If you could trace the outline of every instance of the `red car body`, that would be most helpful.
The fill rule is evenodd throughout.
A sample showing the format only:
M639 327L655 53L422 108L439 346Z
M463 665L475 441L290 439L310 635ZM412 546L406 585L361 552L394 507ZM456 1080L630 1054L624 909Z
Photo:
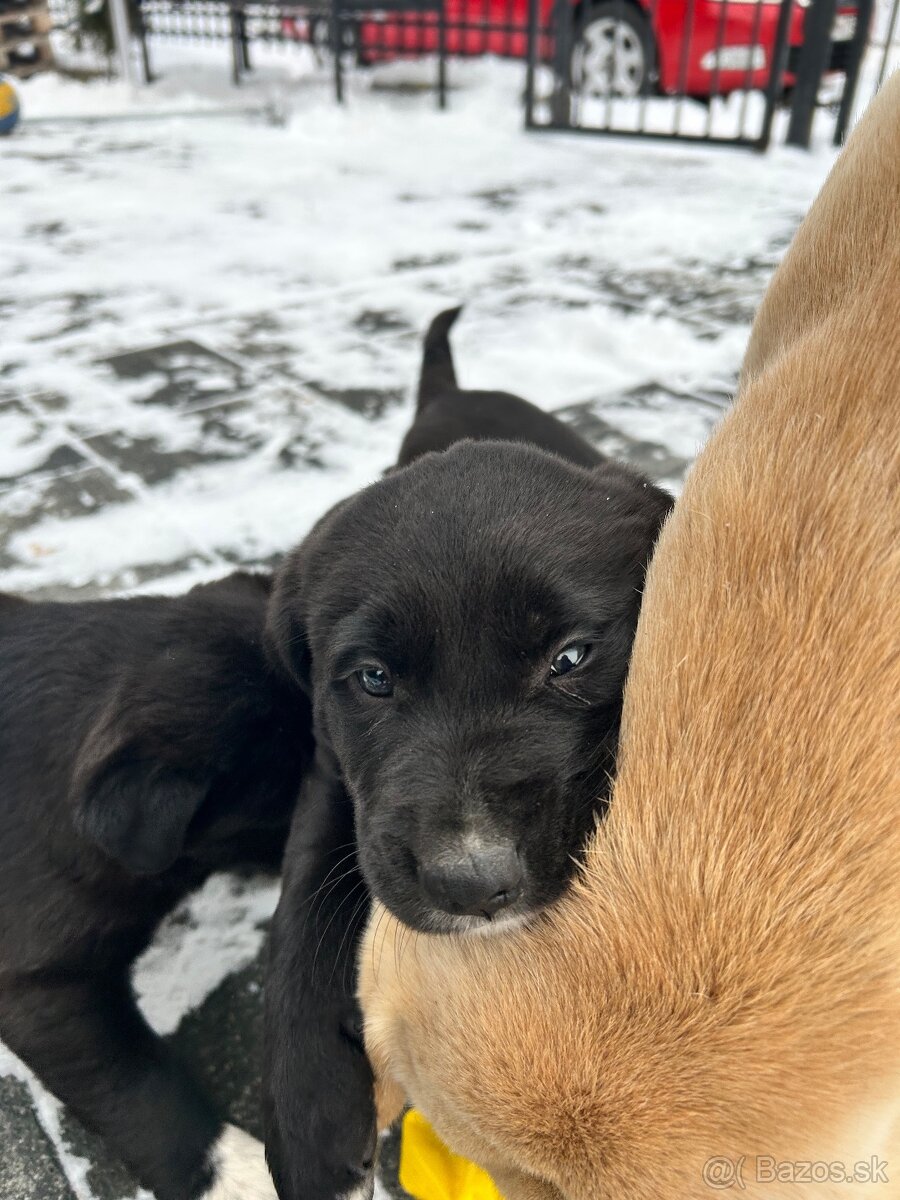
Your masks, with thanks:
M702 97L745 89L762 89L768 85L780 8L779 0L621 0L622 7L640 12L653 37L655 86L663 93ZM527 53L528 0L445 0L445 45L447 54L467 57L488 54L523 59ZM355 43L361 62L371 63L435 53L439 47L438 19L434 11L373 8L354 15L358 23ZM856 7L845 2L839 6L832 37L832 70L841 70L843 53L855 30ZM793 61L802 42L809 0L797 0L792 11L788 39ZM538 0L541 24L549 27L556 0ZM294 27L294 36L303 37L302 22L288 17L286 24ZM572 7L578 11L590 0L576 0ZM547 46L538 47L539 57L550 57ZM789 73L784 82L794 82Z

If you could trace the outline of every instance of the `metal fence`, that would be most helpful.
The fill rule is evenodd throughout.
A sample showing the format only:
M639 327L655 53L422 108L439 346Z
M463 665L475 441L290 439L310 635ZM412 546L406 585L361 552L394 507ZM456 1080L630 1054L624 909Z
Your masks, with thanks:
M447 63L449 56L500 53L524 59L528 18L515 16L516 0L501 0L509 13L498 18L493 0L476 0L465 14L449 20L443 0L379 0L377 9L341 0L278 5L230 0L132 0L132 27L140 39L146 78L153 79L151 44L155 38L229 42L235 83L253 68L254 45L309 46L332 76L337 100L343 100L347 71L404 59L430 59L434 65L434 87L441 107L447 104Z
M132 30L140 41L145 77L153 80L153 44L160 40L214 42L230 47L231 70L237 84L253 69L259 46L307 47L330 74L338 101L344 98L348 73L400 59L425 59L433 67L432 82L439 104L446 105L448 61L488 54L521 61L525 67L525 117L527 128L710 143L764 149L772 139L779 110L787 110L786 141L808 146L814 112L826 99L834 119L834 142L840 143L851 119L858 83L864 100L900 60L898 0L374 0L309 0L299 4L238 0L129 0Z
M532 128L714 143L765 150L771 139L776 109L790 108L787 141L807 146L823 82L844 80L838 97L833 97L836 143L842 140L852 107L871 21L872 0L671 0L561 0L545 19L542 0L530 0L532 29L526 95L526 123Z
M236 83L253 67L253 44L310 45L324 67L332 72L337 98L342 100L347 71L404 59L429 59L434 66L433 83L440 105L447 104L447 65L449 58L472 58L489 54L525 61L528 35L528 0L377 0L377 7L354 0L309 0L305 3L275 5L243 0L131 0L132 26L141 41L146 73L152 79L151 44L156 38L223 42L231 44L233 73Z
M900 68L900 0L892 0L890 7L886 5L876 6L876 12L870 39L871 49L878 54L878 72L875 86L879 89L890 71Z

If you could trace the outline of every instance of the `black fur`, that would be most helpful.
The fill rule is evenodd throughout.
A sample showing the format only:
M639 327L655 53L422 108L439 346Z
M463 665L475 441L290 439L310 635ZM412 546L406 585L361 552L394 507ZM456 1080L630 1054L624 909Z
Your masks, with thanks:
M425 453L444 450L464 439L510 441L526 443L556 454L577 465L592 467L604 462L603 456L560 420L518 396L504 392L460 389L457 383L448 334L463 309L456 307L440 313L433 320L425 336L415 421L404 438L398 458L398 466L406 465Z
M222 1129L220 1117L137 1011L129 985L130 967L167 911L215 870L244 864L277 868L303 772L312 755L309 704L264 657L263 624L271 583L267 578L238 574L175 598L140 598L89 603L30 603L0 596L0 1036L87 1126L96 1130L159 1200L189 1200L211 1184L208 1150Z
M412 929L436 932L490 927L488 916L460 915L428 881L475 858L468 844L510 847L523 872L513 892L503 891L503 918L530 916L559 897L571 874L573 860L603 801L613 760L623 689L646 564L671 498L631 470L603 459L559 422L513 396L458 392L445 334L455 314L442 314L428 333L417 421L405 440L401 461L424 455L332 510L282 566L272 598L269 627L276 651L312 702L318 755L286 851L282 897L274 924L266 1000L267 1028L265 1103L267 1154L282 1200L333 1200L362 1185L368 1176L373 1144L372 1079L356 1030L359 1019L353 992L355 943L373 893ZM364 692L356 672L370 664L389 669L395 681L394 695L376 698ZM550 680L553 656L572 642L591 644L582 666ZM472 433L482 438L500 426L509 440L447 444Z

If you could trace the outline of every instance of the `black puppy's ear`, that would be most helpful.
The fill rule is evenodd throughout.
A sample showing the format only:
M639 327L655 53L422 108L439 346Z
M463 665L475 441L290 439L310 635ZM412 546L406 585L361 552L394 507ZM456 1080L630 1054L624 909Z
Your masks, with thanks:
M188 826L206 795L209 781L194 778L154 757L143 755L135 742L118 738L111 722L105 718L88 736L76 762L73 780L73 820L77 831L132 874L142 876L158 874L170 867L181 854Z
M275 575L266 618L266 646L270 659L309 695L312 691L312 655L309 638L309 613L314 610L317 584L340 554L340 547L335 538L335 526L344 511L355 499L351 496L332 507L315 525L301 544L287 556Z
M608 459L592 468L592 474L607 491L620 497L625 507L631 509L633 515L645 529L647 536L654 542L674 504L674 497L636 469L612 459Z
M301 547L288 558L277 573L267 611L265 637L269 655L308 695L311 691L312 660L304 614L305 610L302 582L302 562L305 549Z

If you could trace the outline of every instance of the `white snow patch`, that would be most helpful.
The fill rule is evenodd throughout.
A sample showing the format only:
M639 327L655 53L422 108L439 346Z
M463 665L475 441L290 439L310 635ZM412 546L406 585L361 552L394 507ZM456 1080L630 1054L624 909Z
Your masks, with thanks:
M220 873L211 877L202 888L177 907L160 928L151 946L137 961L133 975L135 990L142 1010L154 1029L164 1035L174 1032L184 1016L198 1006L228 976L248 965L258 954L264 939L263 926L273 914L278 898L280 884L266 877L251 881Z

